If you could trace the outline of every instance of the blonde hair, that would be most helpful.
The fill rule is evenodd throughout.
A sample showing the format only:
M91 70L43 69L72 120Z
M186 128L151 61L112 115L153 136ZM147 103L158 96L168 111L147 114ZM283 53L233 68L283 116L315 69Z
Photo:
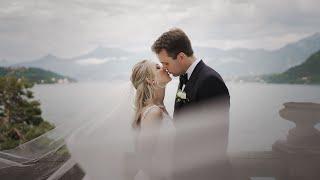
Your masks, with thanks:
M130 79L133 85L136 90L135 101L135 113L134 120L132 126L134 128L139 128L140 126L142 115L142 109L148 104L146 104L148 100L151 100L155 98L155 84L150 82L154 82L155 76L154 71L153 71L151 62L147 60L142 60L134 66L132 70L132 74Z

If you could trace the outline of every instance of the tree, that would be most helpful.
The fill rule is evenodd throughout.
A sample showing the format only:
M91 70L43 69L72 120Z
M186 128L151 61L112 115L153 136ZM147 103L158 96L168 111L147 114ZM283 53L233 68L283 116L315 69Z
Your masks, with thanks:
M40 107L40 103L34 99L33 93L30 89L34 86L31 83L24 79L19 79L15 77L4 76L0 78L0 150L10 149L35 138L53 129L55 126L48 122L43 120L41 116L42 113Z
M33 84L24 79L18 79L14 77L10 77L6 76L7 77L0 77L0 116L1 120L0 122L5 123L25 123L31 125L39 125L43 120L41 116L42 113L40 107L40 103L34 99L33 92L29 89L33 87Z

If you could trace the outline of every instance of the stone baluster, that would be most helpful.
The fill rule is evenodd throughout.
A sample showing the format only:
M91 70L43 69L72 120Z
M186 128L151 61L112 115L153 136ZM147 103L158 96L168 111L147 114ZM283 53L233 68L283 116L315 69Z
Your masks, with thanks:
M304 179L320 179L320 131L314 127L316 124L320 123L320 104L310 103L302 103L290 102L284 104L284 108L279 111L280 116L285 119L295 123L295 127L289 130L286 140L280 140L276 141L273 145L273 152L280 155L280 156L283 161L283 166L287 169L285 177L280 178L283 179L293 180Z

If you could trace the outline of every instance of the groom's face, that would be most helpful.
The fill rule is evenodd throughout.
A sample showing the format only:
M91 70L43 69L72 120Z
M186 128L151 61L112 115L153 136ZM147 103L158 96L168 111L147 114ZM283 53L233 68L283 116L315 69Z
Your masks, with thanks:
M167 51L163 49L159 54L157 54L159 60L162 64L164 69L166 69L168 72L174 76L178 76L184 73L181 65L181 61L177 60L179 59L174 59L168 55Z

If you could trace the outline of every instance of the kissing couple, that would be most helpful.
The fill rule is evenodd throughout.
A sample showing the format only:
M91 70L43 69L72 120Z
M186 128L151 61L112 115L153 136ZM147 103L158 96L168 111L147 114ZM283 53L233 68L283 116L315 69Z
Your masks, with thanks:
M232 179L231 167L227 155L229 128L229 118L230 98L228 88L219 74L200 59L196 58L189 38L183 30L176 28L163 33L154 43L151 48L158 58L159 64L149 60L142 60L133 66L130 81L135 93L130 98L134 99L132 114L122 111L114 112L111 119L118 123L122 122L125 126L130 126L129 133L124 132L125 127L108 125L102 126L105 122L90 128L83 128L68 139L67 144L73 158L86 173L84 179L113 179L152 180L210 180L215 179L219 180ZM171 76L179 77L179 81L174 102L174 110L173 117L170 116L164 102L167 86L171 80ZM123 121L124 117L129 117L131 121ZM96 135L88 136L89 131Z

